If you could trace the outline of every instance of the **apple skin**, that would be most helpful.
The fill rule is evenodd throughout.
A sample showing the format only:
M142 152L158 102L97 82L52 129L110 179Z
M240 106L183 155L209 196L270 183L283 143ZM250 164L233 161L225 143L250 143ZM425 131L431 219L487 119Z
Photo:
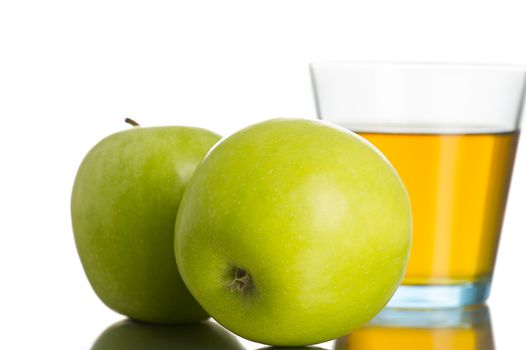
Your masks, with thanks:
M297 119L275 119L250 126L217 143L195 172L185 191L178 214L175 232L175 251L180 273L189 290L207 312L222 325L233 332L252 341L279 346L299 346L319 343L340 337L369 320L385 306L400 283L408 260L412 228L410 203L404 186L394 169L374 146L350 131L321 122Z
M138 320L162 323L186 323L206 319L208 315L193 298L186 288L178 273L173 248L173 230L178 208L183 191L196 166L220 137L208 130L186 127L156 127L148 128L136 127L109 136L97 144L87 155L80 166L74 184L71 203L72 223L76 245L83 267L91 285L98 296L106 305L115 311Z
M196 324L175 326L146 324L143 324L129 320L123 320L111 326L102 333L93 345L92 350L174 350L242 350L244 349L235 337L230 333L220 326L209 321Z

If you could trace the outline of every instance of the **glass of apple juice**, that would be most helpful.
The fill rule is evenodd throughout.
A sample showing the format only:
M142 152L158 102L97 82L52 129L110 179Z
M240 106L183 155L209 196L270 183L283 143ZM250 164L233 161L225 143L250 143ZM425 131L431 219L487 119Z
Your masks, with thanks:
M310 65L318 117L350 129L374 144L388 159L398 172L405 184L411 201L413 216L413 239L409 262L403 282L389 303L388 307L431 308L455 307L482 303L488 298L518 139L526 83L526 68L521 66L501 65L459 64L319 62Z

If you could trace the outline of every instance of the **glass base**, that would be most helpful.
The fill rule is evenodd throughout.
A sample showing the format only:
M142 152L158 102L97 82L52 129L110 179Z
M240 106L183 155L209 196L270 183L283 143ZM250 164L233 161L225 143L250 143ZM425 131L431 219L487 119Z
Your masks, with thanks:
M460 307L484 303L489 296L490 288L490 281L481 282L449 285L401 285L397 290L387 306L389 308L424 308L428 309L439 308L449 308Z

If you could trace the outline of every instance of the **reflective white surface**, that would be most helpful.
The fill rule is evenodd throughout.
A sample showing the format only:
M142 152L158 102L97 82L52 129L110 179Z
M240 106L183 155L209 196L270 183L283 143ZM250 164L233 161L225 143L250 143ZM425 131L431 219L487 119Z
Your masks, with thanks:
M489 309L485 306L464 309L418 310L386 309L375 317L369 324L350 333L334 341L316 345L315 349L355 350L402 349L437 350L494 350L495 346ZM213 322L184 326L161 326L142 324L127 320L111 324L94 342L92 350L137 349L198 349L202 350L227 349L231 350L254 349L268 349L260 344L252 343L234 336ZM313 349L307 346L294 349Z

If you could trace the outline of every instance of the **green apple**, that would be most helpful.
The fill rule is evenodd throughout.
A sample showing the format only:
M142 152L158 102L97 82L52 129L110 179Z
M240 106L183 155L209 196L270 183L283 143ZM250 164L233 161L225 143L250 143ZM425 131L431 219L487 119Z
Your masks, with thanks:
M142 324L128 320L124 320L117 323L111 326L100 335L93 346L91 350L242 350L243 348L238 341L233 335L217 324L210 322L205 322L191 325L173 326L162 325Z
M72 222L77 249L86 274L96 294L111 309L135 319L152 322L169 323L183 323L202 320L209 317L188 292L178 273L173 248L173 230L178 208L183 191L194 170L211 147L221 138L217 135L204 129L185 127L136 127L112 135L99 142L87 155L80 166L74 184L71 203Z
M398 175L382 154L364 139L349 131L321 122L304 120L276 119L253 125L224 139L214 147L197 169L187 187L178 213L175 232L175 251L181 276L192 294L208 313L229 330L252 341L278 346L298 346L323 342L341 336L370 319L385 306L401 281L408 259L411 237L411 208L406 190Z

